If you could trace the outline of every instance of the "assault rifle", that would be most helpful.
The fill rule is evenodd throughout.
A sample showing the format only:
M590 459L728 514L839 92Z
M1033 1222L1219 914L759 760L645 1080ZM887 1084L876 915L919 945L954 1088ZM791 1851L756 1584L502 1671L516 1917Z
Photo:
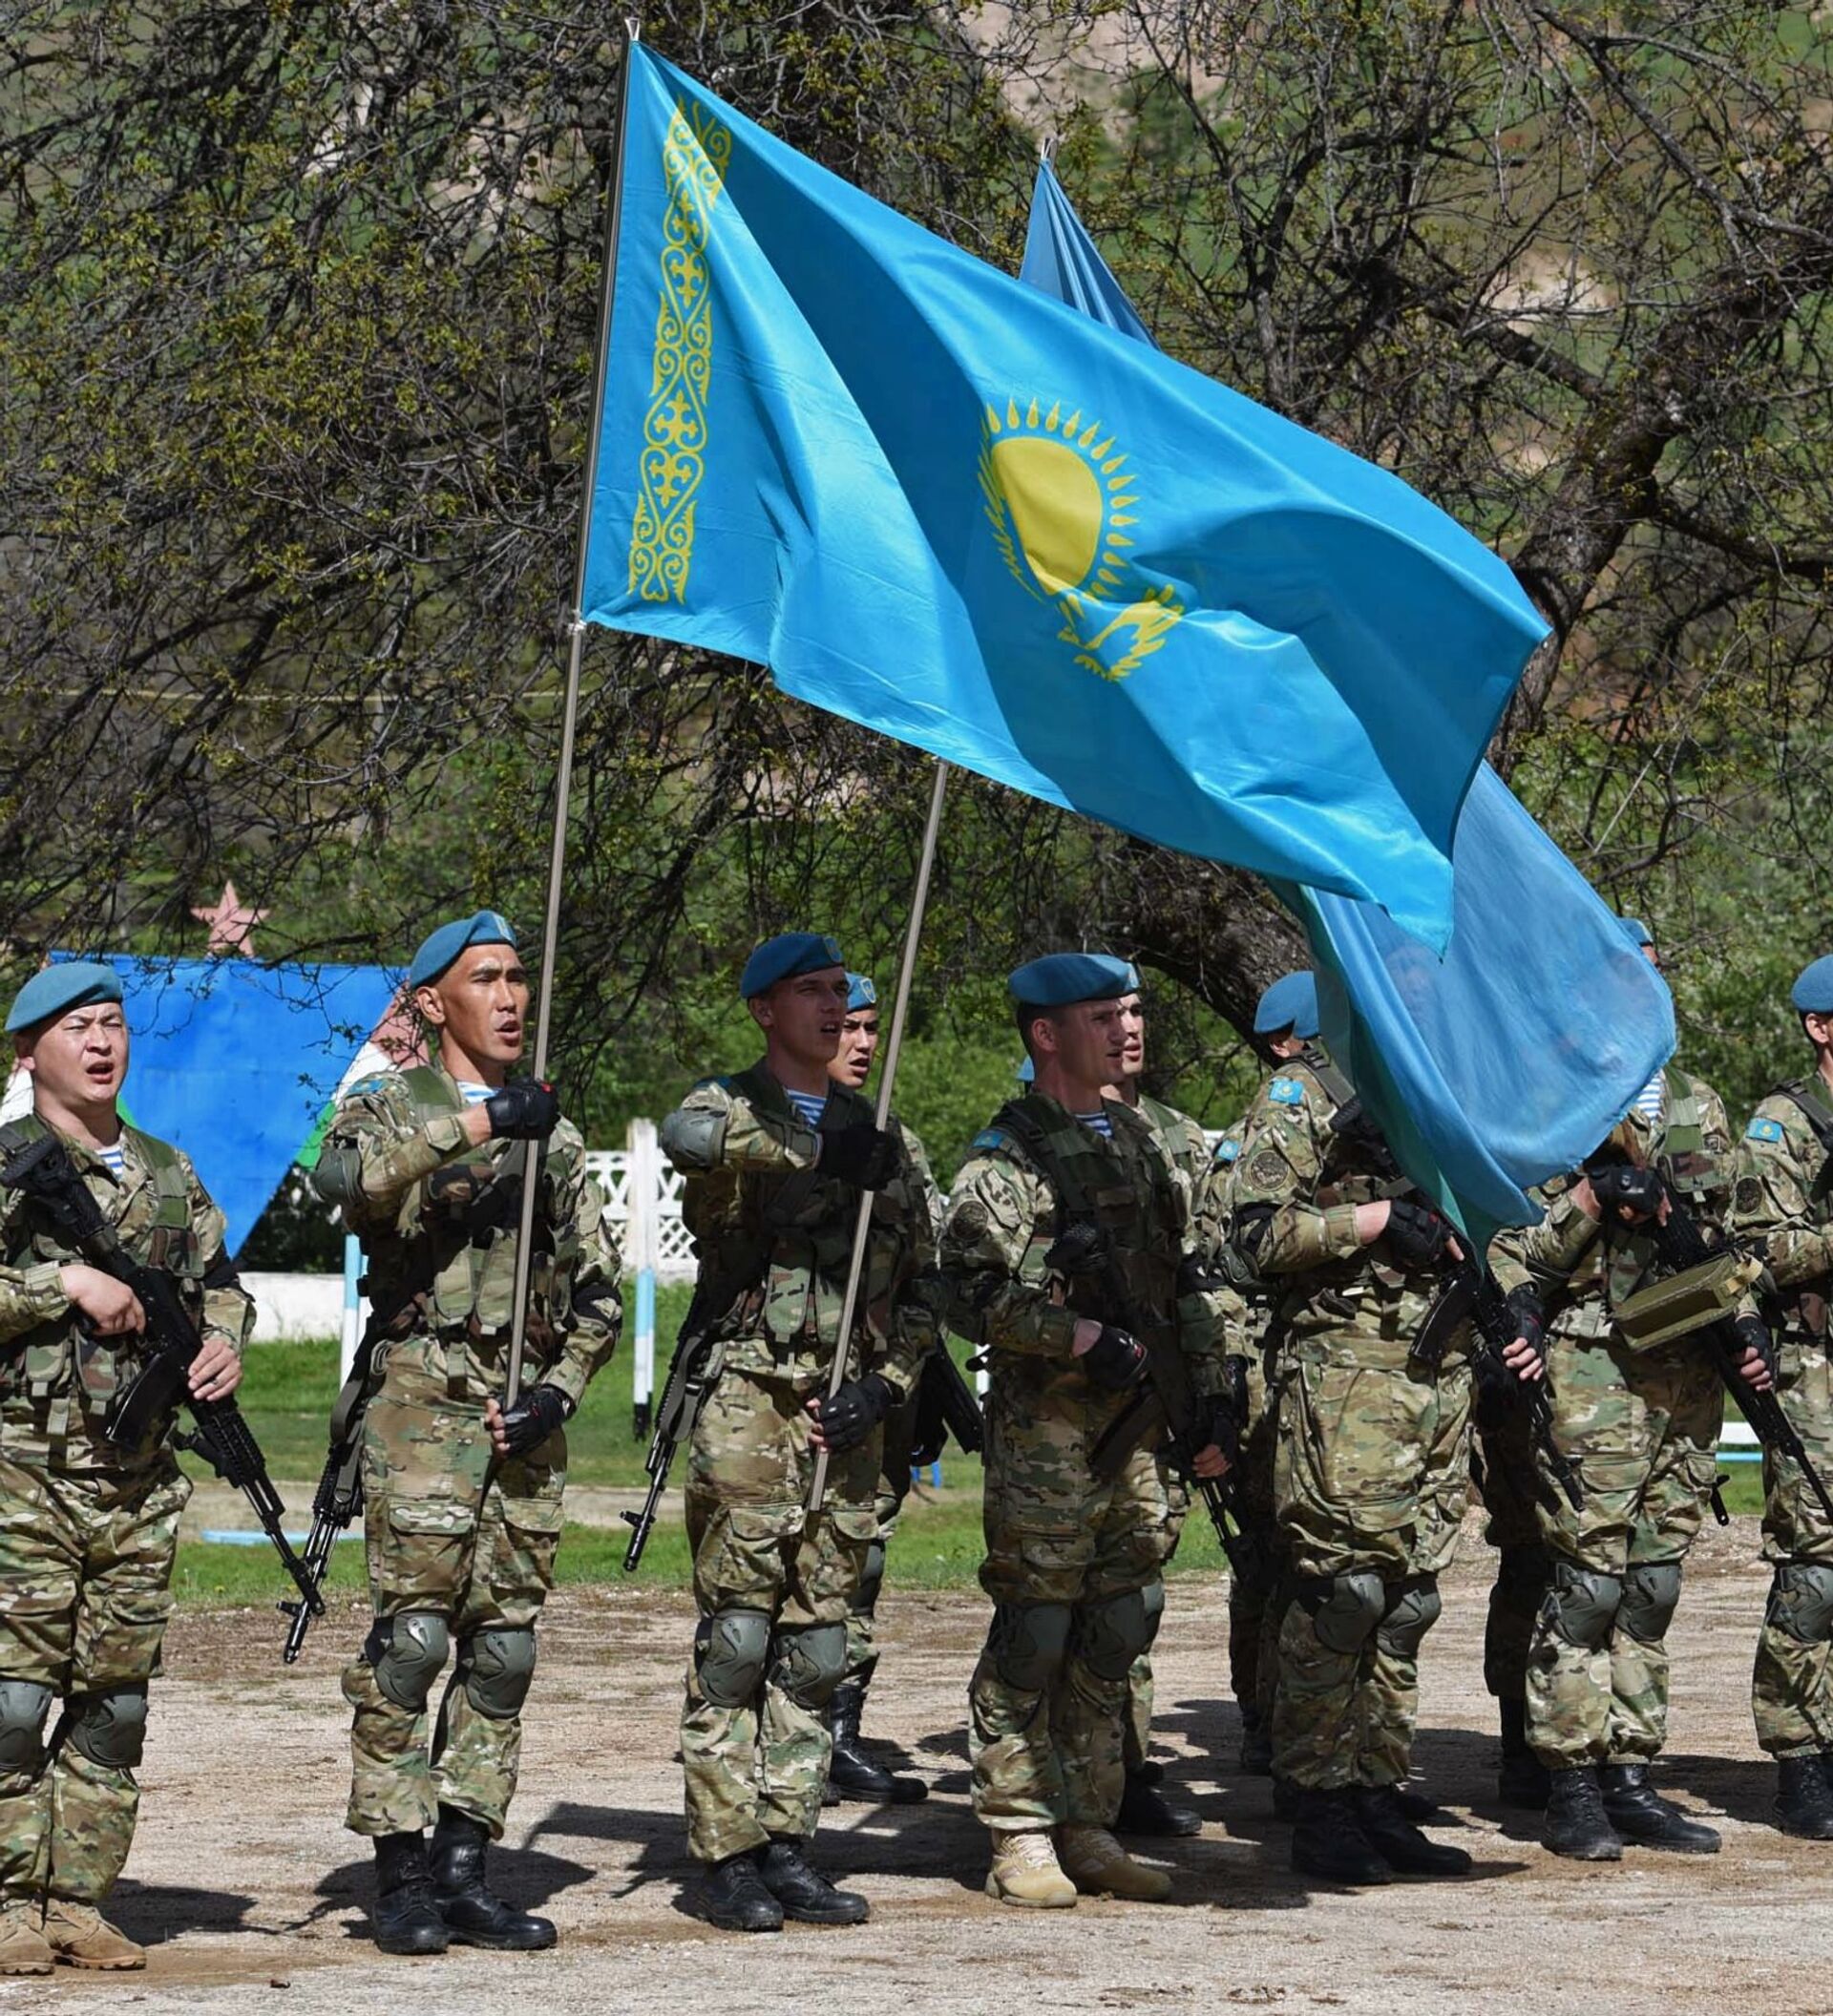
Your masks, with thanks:
M916 1418L910 1452L911 1464L917 1467L937 1460L950 1436L965 1454L979 1454L984 1446L984 1426L979 1401L956 1365L944 1340L938 1341L923 1361L917 1380Z
M1723 1383L1764 1449L1790 1461L1809 1485L1828 1520L1833 1522L1833 1498L1774 1390L1753 1390L1738 1369L1748 1346L1736 1318L1726 1312L1685 1331L1687 1339L1706 1346ZM1658 1172L1654 1173L1668 1207L1665 1224L1652 1216L1634 1227L1654 1244L1656 1260L1673 1283L1692 1273L1705 1285L1717 1274L1733 1249L1710 1245L1683 1199ZM1757 1342L1773 1373L1776 1359L1766 1325L1752 1317L1750 1342ZM1614 1158L1593 1157L1587 1170L1615 1166Z
M132 1291L144 1310L149 1355L113 1400L102 1424L104 1437L121 1451L135 1451L164 1428L181 1403L193 1417L195 1431L175 1437L179 1446L196 1452L245 1497L305 1603L320 1614L324 1606L309 1572L287 1540L284 1528L284 1506L273 1485L261 1451L234 1397L207 1399L192 1395L187 1376L203 1342L168 1272L131 1258L57 1137L50 1132L15 1152L0 1170L0 1182L36 1204L61 1241Z

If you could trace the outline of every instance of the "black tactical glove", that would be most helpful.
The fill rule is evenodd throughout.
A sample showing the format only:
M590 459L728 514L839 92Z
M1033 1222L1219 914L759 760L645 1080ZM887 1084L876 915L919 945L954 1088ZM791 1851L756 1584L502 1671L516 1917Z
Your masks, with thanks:
M565 1423L574 1410L571 1400L553 1385L541 1384L524 1391L515 1405L502 1413L502 1427L511 1456L522 1456L539 1445Z
M1193 1455L1212 1445L1220 1449L1227 1461L1233 1465L1238 1460L1242 1421L1235 1398L1231 1393L1224 1392L1197 1399L1190 1437Z
M1755 1348L1773 1382L1777 1372L1777 1363L1771 1333L1760 1318L1753 1314L1745 1314L1735 1318L1732 1327L1734 1335L1746 1352Z
M537 1140L545 1138L558 1123L560 1115L559 1103L553 1083L537 1080L524 1080L510 1082L484 1102L494 1136L506 1139Z
M1523 1285L1509 1292L1505 1300L1511 1329L1511 1341L1517 1337L1526 1340L1543 1366L1546 1360L1544 1313L1538 1296L1531 1286Z
M1589 1181L1597 1203L1607 1217L1621 1222L1626 1210L1647 1220L1657 1216L1664 1190L1663 1179L1656 1169L1639 1167L1628 1163L1612 1163L1588 1171Z
M1143 1346L1124 1330L1104 1324L1095 1342L1080 1359L1086 1377L1108 1392L1123 1392L1137 1384L1144 1375L1147 1364L1147 1354Z
M1381 1236L1404 1268L1421 1270L1439 1267L1455 1233L1448 1221L1433 1208L1403 1198L1392 1200L1388 1221Z
M893 1404L893 1391L888 1382L875 1372L856 1380L846 1381L832 1395L821 1396L819 1417L824 1443L832 1454L841 1454L862 1445L874 1426L883 1419Z
M884 1187L898 1168L898 1144L892 1133L861 1121L831 1134L822 1135L817 1167L821 1173L861 1190L875 1191Z

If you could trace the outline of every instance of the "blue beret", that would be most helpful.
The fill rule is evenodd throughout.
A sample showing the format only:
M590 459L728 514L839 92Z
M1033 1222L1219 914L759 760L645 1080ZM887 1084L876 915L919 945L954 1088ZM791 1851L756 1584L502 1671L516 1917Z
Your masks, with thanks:
M35 975L23 986L10 1009L5 1025L6 1034L25 1031L76 1008L100 1002L121 1003L123 997L119 978L112 967L92 960L60 961Z
M781 980L835 966L844 967L844 958L838 941L831 935L804 932L782 934L759 944L748 957L741 975L740 996L747 1000L765 993Z
M874 982L867 976L849 972L847 976L849 981L848 1009L852 1014L877 1005L878 998Z
M462 952L476 944L504 944L514 949L518 945L516 934L507 919L495 911L484 910L465 918L453 920L435 929L419 946L409 968L408 983L411 988L432 984L453 965Z
M1086 953L1056 953L1034 959L1013 972L1008 977L1007 988L1015 1002L1030 1007L1054 1008L1085 1001L1117 998L1138 987L1137 972L1131 962L1106 955Z
M1035 1081L1035 1062L1028 1055L1022 1060L1017 1068L1016 1075L1018 1082L1022 1085L1031 1085Z
M1655 943L1654 935L1645 921L1637 917L1625 916L1619 919L1624 934L1638 949Z
M1319 1020L1315 976L1308 970L1289 973L1274 982L1261 994L1254 1013L1254 1031L1256 1035L1274 1035L1290 1028L1296 1038L1308 1040L1318 1036Z
M1806 967L1797 979L1791 992L1791 1001L1798 1013L1833 1014L1833 954L1820 957Z

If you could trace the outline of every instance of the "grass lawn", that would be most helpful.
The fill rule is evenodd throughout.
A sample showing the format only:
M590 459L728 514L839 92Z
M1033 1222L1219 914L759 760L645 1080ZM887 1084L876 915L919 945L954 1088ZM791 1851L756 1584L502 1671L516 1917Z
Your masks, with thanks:
M309 1526L309 1491L324 1463L328 1415L337 1388L337 1346L327 1343L263 1344L252 1348L240 1399L275 1477L300 1485L289 1497L289 1530ZM944 1455L942 1490L921 1483L912 1493L891 1557L890 1579L903 1586L950 1587L972 1584L981 1556L980 1462L950 1445ZM570 1480L584 1484L642 1488L646 1443L632 1437L632 1351L627 1336L568 1429ZM180 1603L230 1605L276 1600L290 1586L268 1549L185 1542L179 1549L174 1587ZM568 1524L557 1569L561 1584L601 1583L621 1578L625 1531ZM690 1565L680 1523L665 1517L656 1525L636 1581L649 1586L685 1586ZM658 1291L657 1381L662 1379L690 1292L685 1286ZM1200 1514L1188 1526L1172 1573L1220 1567L1220 1548ZM1725 1502L1734 1514L1761 1511L1760 1472L1754 1462L1726 1463ZM331 1586L356 1587L362 1581L361 1546L346 1542L335 1550ZM951 1338L958 1359L965 1360L969 1347ZM685 1476L685 1455L678 1455L673 1482ZM193 1475L205 1474L194 1458L184 1458Z

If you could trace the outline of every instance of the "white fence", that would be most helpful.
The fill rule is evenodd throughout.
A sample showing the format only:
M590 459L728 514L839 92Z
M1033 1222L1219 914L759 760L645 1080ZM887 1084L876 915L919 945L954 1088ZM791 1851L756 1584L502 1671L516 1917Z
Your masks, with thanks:
M661 1157L652 1121L632 1121L626 1148L588 1150L586 1165L606 1199L606 1217L618 1237L626 1269L640 1272L646 1258L660 1282L691 1281L695 1271L692 1249L680 1207L685 1179Z

